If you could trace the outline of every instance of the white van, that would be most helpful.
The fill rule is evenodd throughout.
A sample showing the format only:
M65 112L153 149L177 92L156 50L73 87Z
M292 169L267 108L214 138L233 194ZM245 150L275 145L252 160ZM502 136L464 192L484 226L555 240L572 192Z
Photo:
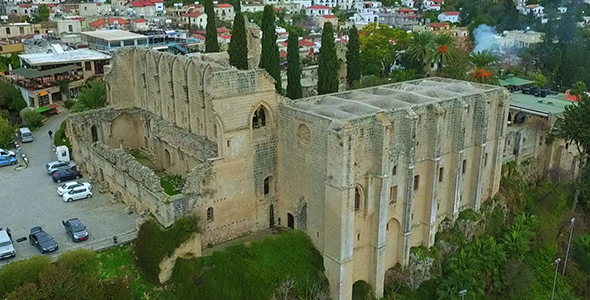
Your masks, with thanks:
M10 258L16 256L16 252L14 248L11 240L6 230L0 230L0 259Z
M24 128L20 128L18 134L18 136L21 142L25 143L26 142L33 142L33 135L31 131L27 128L26 127Z

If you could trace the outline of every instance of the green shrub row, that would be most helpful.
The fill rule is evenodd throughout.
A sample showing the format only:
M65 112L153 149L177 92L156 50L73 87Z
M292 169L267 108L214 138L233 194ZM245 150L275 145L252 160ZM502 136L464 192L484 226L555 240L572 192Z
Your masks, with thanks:
M136 264L146 278L151 282L155 284L159 284L160 263L165 257L171 255L174 251L178 247L187 240L195 233L199 232L198 224L198 220L196 216L189 216L179 219L167 229L163 229L155 220L150 220L142 224L138 233L138 236L133 246Z
M175 299L184 299L265 300L270 299L274 295L283 299L312 299L319 294L328 290L328 285L323 273L323 262L322 257L305 234L297 231L288 231L273 238L269 238L250 244L239 245L231 247L224 251L216 252L210 257L187 259L178 259L174 267L171 282L171 288L174 292Z

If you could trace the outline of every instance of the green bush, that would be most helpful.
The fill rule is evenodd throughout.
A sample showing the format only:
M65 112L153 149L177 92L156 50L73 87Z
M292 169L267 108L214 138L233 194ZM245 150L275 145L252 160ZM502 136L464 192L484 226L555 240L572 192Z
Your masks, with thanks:
M214 252L212 256L188 259L178 259L173 270L170 289L174 291L175 299L187 299L262 300L270 299L280 286L290 286L284 283L290 282L294 284L289 288L289 299L319 299L311 296L328 290L327 281L323 275L323 261L321 256L307 236L303 233L298 231L288 231L277 236L252 243L230 247L223 251ZM281 298L288 298L283 294Z
M184 179L179 175L171 174L167 174L161 177L160 181L161 185L164 190L165 193L171 196L174 195L181 193L183 187L185 183L185 179Z
M28 259L13 262L4 266L0 270L0 299L4 299L10 293L23 284L29 282L34 283L39 281L40 275L45 269L51 265L51 261L49 257L41 256L35 256Z
M0 117L0 147L2 148L6 148L10 149L13 148L14 144L14 140L16 131L16 128L10 124L8 120L4 118Z
M44 117L39 113L33 110L27 110L22 113L23 124L27 127L28 127L32 130L34 130L42 126L43 124Z
M66 135L66 122L65 120L60 124L60 129L55 132L53 137L55 146L67 146L70 152L72 151L70 141L68 137Z
M64 102L64 106L68 109L70 109L74 104L75 106L76 101L72 100L65 100Z
M96 275L98 268L96 257L96 253L94 251L87 249L76 249L78 250L69 251L62 254L58 257L57 264L65 267L75 272Z
M149 281L155 284L159 283L159 275L160 271L159 264L165 257L171 255L174 251L177 248L194 234L199 231L198 226L198 220L196 216L191 216L179 219L167 229L163 230L159 224L154 220L149 220L141 225L138 235L133 247L136 263L138 267Z

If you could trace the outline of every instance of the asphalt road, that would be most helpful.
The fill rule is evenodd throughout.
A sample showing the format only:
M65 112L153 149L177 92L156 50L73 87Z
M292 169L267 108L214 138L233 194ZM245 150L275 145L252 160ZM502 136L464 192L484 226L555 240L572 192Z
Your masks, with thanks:
M1 260L0 266L16 259L22 259L39 254L38 250L27 241L16 243L16 239L27 236L30 228L36 226L42 226L59 244L58 254L77 246L66 234L61 221L70 218L77 217L86 225L89 233L89 240L81 243L90 243L124 233L134 229L138 215L134 214L127 214L124 203L111 204L111 194L99 194L97 188L93 189L93 198L68 203L64 202L56 193L56 189L59 184L53 182L44 165L57 159L52 149L52 141L49 137L48 130L57 131L61 122L68 116L64 113L51 117L45 125L34 133L34 142L22 144L21 148L29 160L29 167L18 171L14 166L0 167L0 228L10 227L17 252L16 258Z

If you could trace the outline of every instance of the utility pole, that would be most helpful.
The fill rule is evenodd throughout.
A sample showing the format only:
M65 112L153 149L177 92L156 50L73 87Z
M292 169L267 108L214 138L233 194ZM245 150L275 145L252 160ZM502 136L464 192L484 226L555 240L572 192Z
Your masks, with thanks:
M565 273L568 260L572 237L573 235L573 231L575 222L575 218L572 218L570 222L571 224L570 236L569 237L568 243L565 260L564 263L563 271L562 275L565 276Z
M553 286L551 300L555 299L554 298L555 291L556 285L557 273L559 264L561 260L559 257L558 259L554 261L555 266L556 266L555 270L555 274Z

